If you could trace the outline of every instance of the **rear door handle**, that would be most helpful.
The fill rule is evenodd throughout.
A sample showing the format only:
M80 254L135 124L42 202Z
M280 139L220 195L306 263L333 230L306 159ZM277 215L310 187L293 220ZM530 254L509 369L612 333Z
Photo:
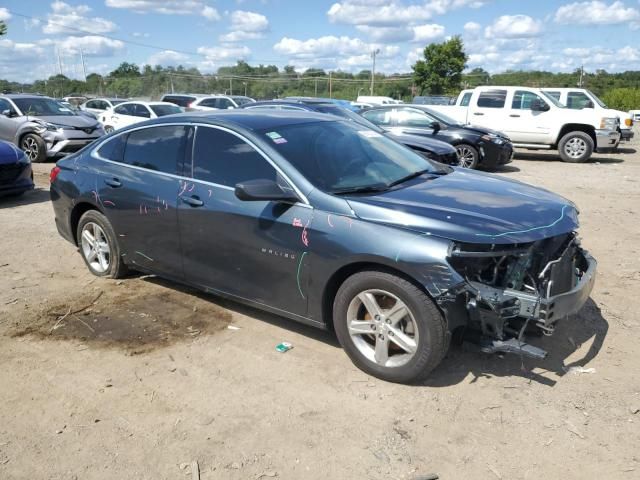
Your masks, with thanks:
M107 185L114 188L118 188L122 186L122 183L117 178L113 178L111 179L105 179L104 182Z
M181 196L180 199L185 203L191 206L192 207L200 207L204 205L204 202L201 200L196 196L189 197L185 196Z
M519 118L520 116L521 115L515 114L511 114L510 117Z
M483 116L484 114L485 113L475 112L472 114L478 116Z

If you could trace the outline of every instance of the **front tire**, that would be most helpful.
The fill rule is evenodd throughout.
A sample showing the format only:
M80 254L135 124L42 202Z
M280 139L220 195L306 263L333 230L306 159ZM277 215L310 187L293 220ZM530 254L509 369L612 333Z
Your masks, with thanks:
M46 161L47 157L47 149L46 144L42 138L38 135L30 133L23 136L20 142L20 149L23 150L31 162L38 163Z
M79 250L90 272L97 276L117 279L126 276L127 268L122 259L121 251L111 224L103 214L95 210L89 210L82 215L77 228L77 239Z
M591 156L594 150L594 142L591 136L585 132L577 131L570 132L563 136L559 143L558 148L559 154L562 161L570 163L582 163L588 160Z
M338 290L334 303L333 314L335 331L342 346L355 365L366 373L387 381L399 383L414 382L426 377L442 360L448 349L448 344L444 318L431 299L413 284L392 274L378 271L364 271L355 274L347 279Z
M479 153L477 149L473 146L468 144L459 144L455 146L459 161L458 166L463 168L474 169L476 168L479 162Z

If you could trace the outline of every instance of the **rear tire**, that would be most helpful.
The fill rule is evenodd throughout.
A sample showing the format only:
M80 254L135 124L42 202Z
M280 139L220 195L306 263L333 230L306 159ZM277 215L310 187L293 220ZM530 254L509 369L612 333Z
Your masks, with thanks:
M459 161L458 166L462 168L474 169L477 167L479 160L479 153L477 149L473 146L468 144L459 144L455 146Z
M590 135L584 132L578 131L570 132L563 136L558 145L559 155L562 161L570 163L582 163L588 160L591 156L594 150L594 141Z
M415 382L426 377L441 361L447 352L449 343L444 318L432 300L413 284L393 274L377 271L362 271L348 278L339 289L334 300L333 317L335 331L342 346L355 365L366 373L386 381L401 383Z
M46 161L47 157L47 149L46 144L40 136L35 134L30 133L25 135L21 138L19 148L23 150L31 162L38 163Z
M95 210L89 210L81 216L77 229L77 241L80 252L89 270L96 276L118 279L123 277L129 272L123 260L117 238L109 221L103 214Z

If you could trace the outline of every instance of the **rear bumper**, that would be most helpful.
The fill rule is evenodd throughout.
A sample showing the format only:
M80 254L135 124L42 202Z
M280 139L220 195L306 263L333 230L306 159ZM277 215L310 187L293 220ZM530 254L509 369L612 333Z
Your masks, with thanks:
M604 150L613 148L619 143L621 136L619 132L610 130L596 130L596 150L606 149Z

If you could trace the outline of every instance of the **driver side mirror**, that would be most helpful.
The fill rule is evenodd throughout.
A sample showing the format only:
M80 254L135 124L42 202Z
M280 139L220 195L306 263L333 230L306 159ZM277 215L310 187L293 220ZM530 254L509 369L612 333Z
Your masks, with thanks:
M543 112L550 110L550 109L549 105L543 102L539 99L534 99L531 103L530 108L532 111L536 111Z
M8 118L12 118L18 115L17 114L13 109L7 109L2 111L2 115L6 116Z
M435 121L431 123L430 126L433 130L433 133L436 134L442 129L442 125L439 121Z
M293 192L287 191L274 181L265 179L255 179L236 184L235 189L235 194L237 198L243 201L268 201L287 202L294 203L300 200Z

